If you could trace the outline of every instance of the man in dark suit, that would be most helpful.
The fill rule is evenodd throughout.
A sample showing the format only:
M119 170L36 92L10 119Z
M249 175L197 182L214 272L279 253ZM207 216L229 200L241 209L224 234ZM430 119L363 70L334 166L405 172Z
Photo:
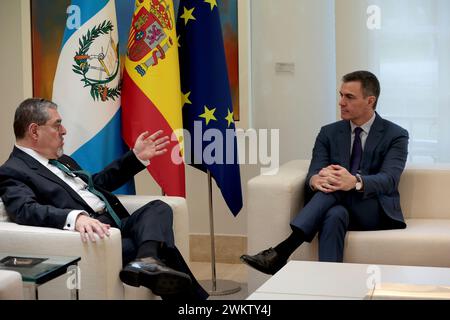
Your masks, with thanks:
M269 274L274 274L285 265L289 257L304 241L309 242L319 233L319 261L343 262L344 241L347 230L376 230L406 227L400 205L398 186L407 158L408 132L399 126L380 117L375 111L380 92L379 82L375 75L366 71L357 71L343 76L340 92L341 97L339 103L342 120L322 127L316 139L311 162L306 180L305 193L305 206L290 223L292 233L288 238L273 248L262 251L255 255L242 255L241 260L257 270Z
M119 159L113 162L102 171L92 176L81 168L72 158L63 154L64 136L66 132L56 106L53 102L42 99L27 99L20 104L15 113L14 124L16 144L8 160L0 168L0 194L11 220L19 224L73 230L80 232L82 241L96 241L97 237L102 238L109 235L109 228L113 226L121 229L124 266L119 276L123 282L133 286L144 286L150 289L156 294L168 299L206 299L208 295L198 283L175 246L172 225L173 219L171 207L159 200L148 203L130 215L115 196L111 192L122 185L147 166L151 159L167 152L168 138L159 131L151 135L146 131L137 138L134 148Z

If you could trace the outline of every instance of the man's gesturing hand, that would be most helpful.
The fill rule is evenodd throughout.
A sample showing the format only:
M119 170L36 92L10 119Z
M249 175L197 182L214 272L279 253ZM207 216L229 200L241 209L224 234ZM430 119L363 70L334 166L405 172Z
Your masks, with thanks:
M110 233L109 232L110 224L104 224L97 220L82 214L79 214L76 220L75 226L75 230L79 232L81 237L82 241L86 243L89 238L93 242L97 242L94 234L95 232L99 237L103 239L105 235L109 237Z
M133 150L138 158L143 161L147 161L156 156L159 156L167 152L166 148L169 144L169 136L160 137L164 131L160 130L150 135L148 131L142 133L137 139Z

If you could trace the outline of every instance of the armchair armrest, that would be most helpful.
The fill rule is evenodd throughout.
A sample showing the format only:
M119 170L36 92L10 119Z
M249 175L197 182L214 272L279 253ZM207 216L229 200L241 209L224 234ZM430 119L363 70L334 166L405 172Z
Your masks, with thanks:
M293 217L298 213L304 202L304 190L305 180L309 166L309 160L294 160L281 166L276 175L261 175L254 178L248 182L247 187L248 247L249 254L254 254L262 250L274 245L283 240L290 234L291 230L289 224ZM251 293L270 277L257 271L250 269L248 279L248 289Z
M20 273L14 271L4 270L0 270L0 300L23 300L23 288L22 279Z
M284 239L290 232L289 224L291 220L298 212L303 205L304 197L304 188L305 180L309 166L309 160L294 160L281 166L276 175L261 175L251 179L248 183L248 200L247 204L248 224L248 250L252 253L259 251Z
M118 277L118 274L122 266L121 239L120 231L112 227L110 238L100 239L95 243L89 242L83 243L78 232L69 231L50 228L25 226L10 222L0 222L0 243L2 243L2 251L18 254L53 255L70 256L80 256L81 260L79 263L81 280L80 299L123 299L123 286ZM58 286L50 288L49 295L53 298L57 297L61 298L61 292L64 293L60 287L66 284L58 282Z

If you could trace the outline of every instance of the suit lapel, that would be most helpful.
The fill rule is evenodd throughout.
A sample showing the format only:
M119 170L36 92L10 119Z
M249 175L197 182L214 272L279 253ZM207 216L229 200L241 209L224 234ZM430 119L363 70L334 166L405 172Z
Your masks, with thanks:
M351 129L349 121L342 121L342 124L339 130L338 141L338 146L337 151L338 149L340 154L339 156L341 163L342 166L349 170L350 162L350 157L351 135Z
M373 157L373 153L375 149L380 142L383 135L384 127L383 122L381 117L376 113L376 117L374 122L371 128L364 147L363 156L361 162L361 171L367 173L372 159Z
M85 208L91 208L73 189L57 176L47 168L43 166L40 162L35 159L19 149L14 146L13 155L18 158L25 162L31 169L35 171L41 176L57 184L66 190L70 194L73 199L79 203Z

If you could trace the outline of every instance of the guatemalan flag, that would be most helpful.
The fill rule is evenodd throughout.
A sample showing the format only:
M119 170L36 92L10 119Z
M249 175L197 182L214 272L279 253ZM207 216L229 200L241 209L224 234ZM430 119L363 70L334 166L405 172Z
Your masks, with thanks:
M97 172L129 150L123 141L121 135L121 102L120 98L121 90L118 33L117 21L114 0L73 0L68 10L68 15L54 82L52 99L57 105L68 133L65 139L65 153L71 155L84 169L93 173ZM134 194L134 182L130 182L115 192L123 194Z

